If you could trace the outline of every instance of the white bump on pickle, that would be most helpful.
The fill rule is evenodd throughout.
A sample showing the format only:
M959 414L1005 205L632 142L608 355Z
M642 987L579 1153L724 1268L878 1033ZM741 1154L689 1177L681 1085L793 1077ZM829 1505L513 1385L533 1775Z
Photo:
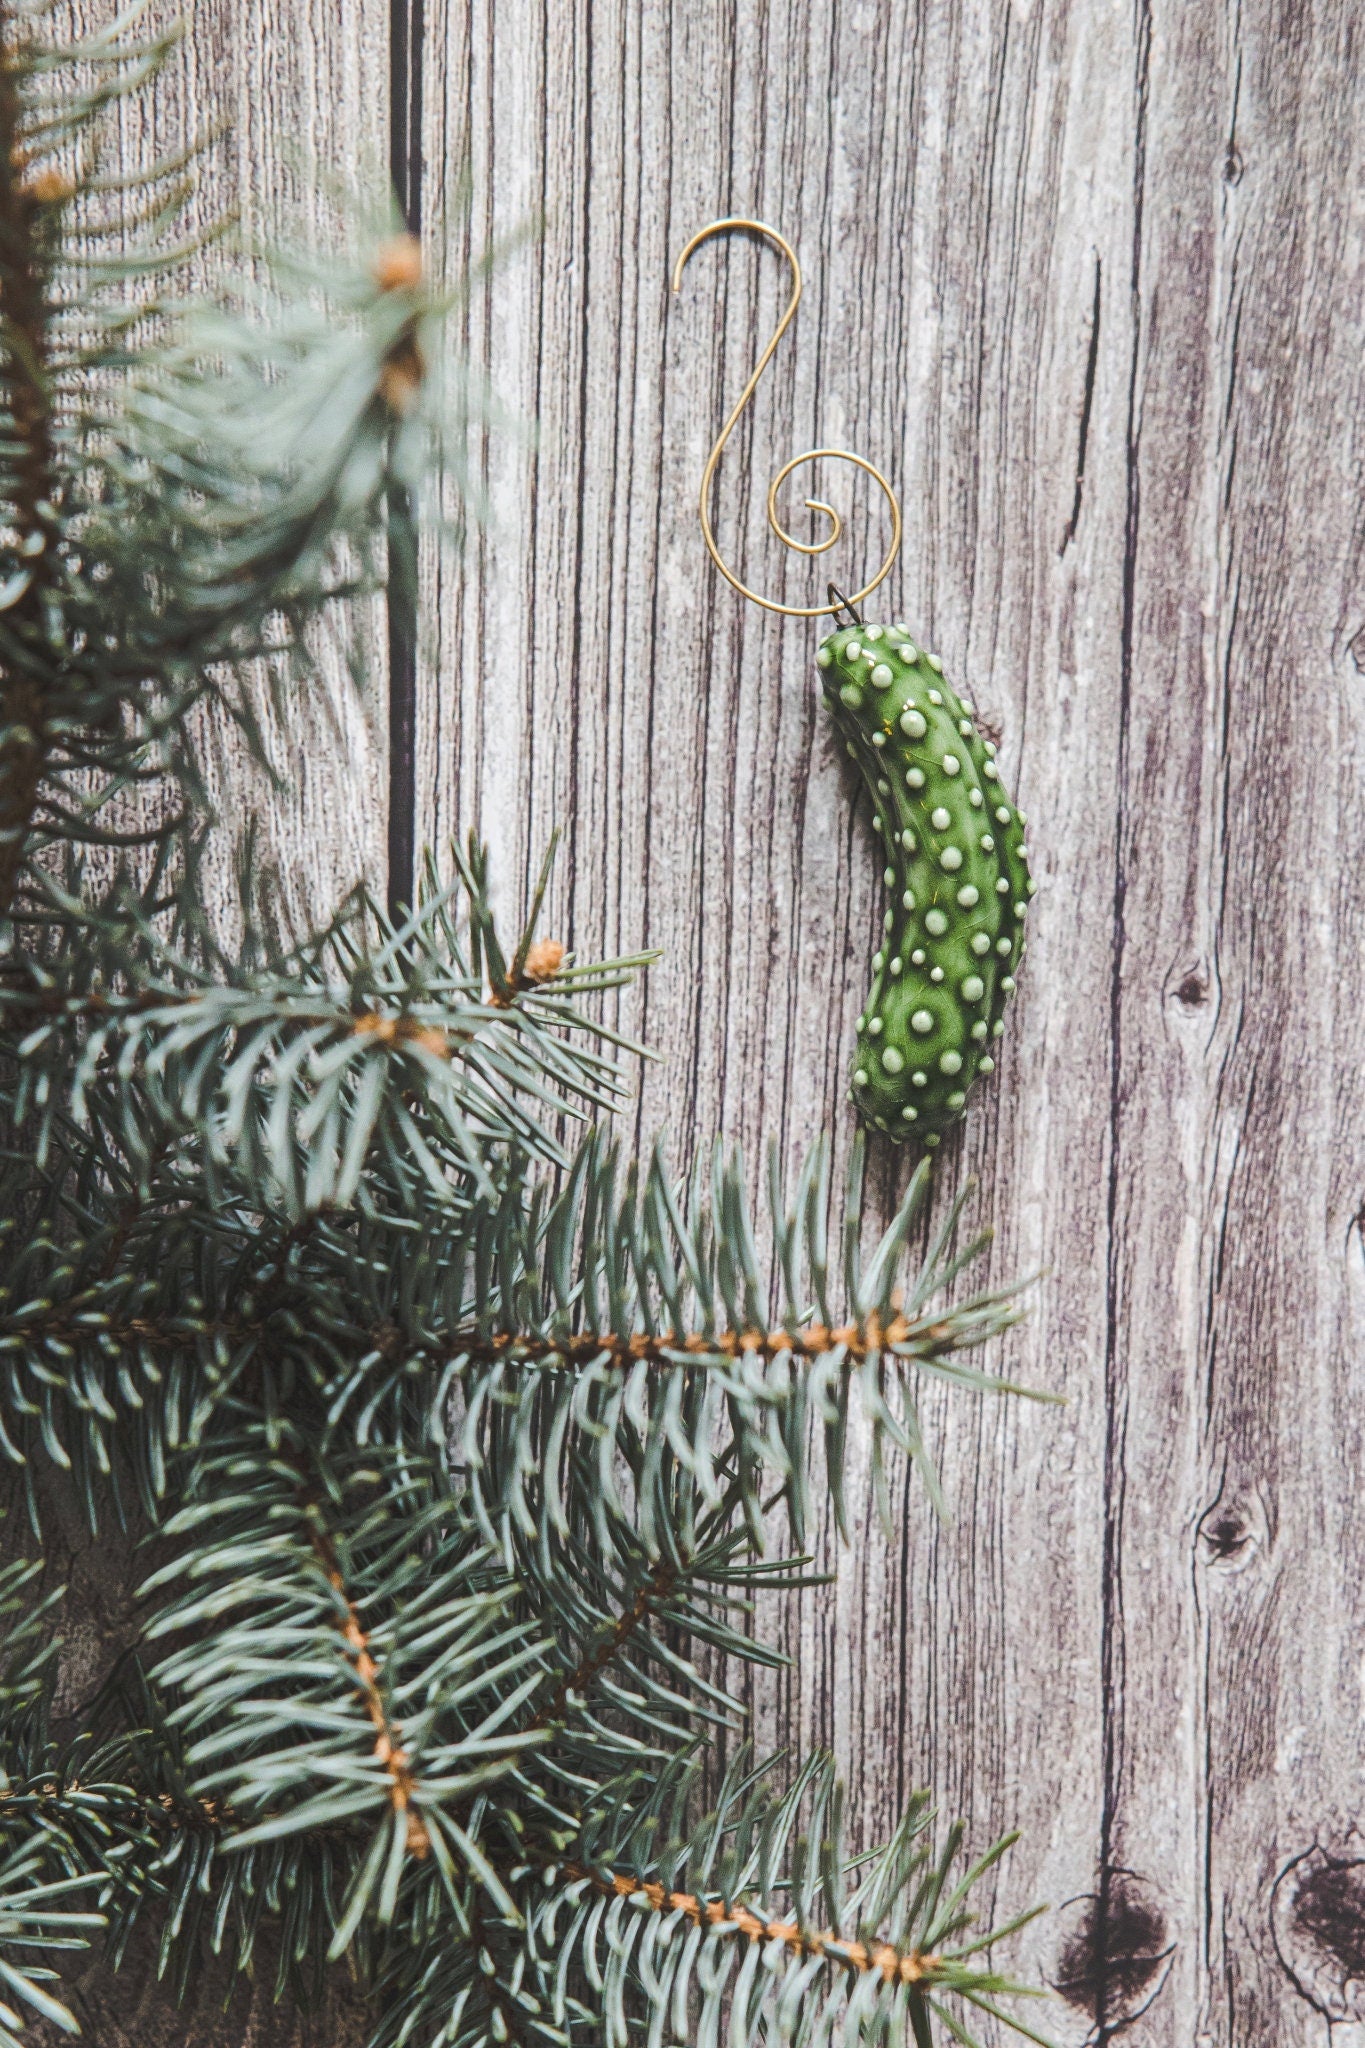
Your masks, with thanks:
M950 1048L940 1056L938 1064L941 1072L947 1075L954 1075L960 1071L962 1066L961 1054Z
M960 1090L950 1091L945 1099L947 1107L954 1110L959 1109L964 1105L966 1097L964 1091Z
M1002 936L996 942L996 950L998 954L1008 955L1012 948L1013 941L1007 936Z
M994 780L998 778L998 770L993 761L987 760L984 765L982 770L983 774L987 780Z
M912 1086L923 1087L927 1084L927 1074L922 1070L917 1069L911 1075Z
M982 794L979 788L973 787L969 792L969 801L973 807L981 807L983 800Z
M936 830L941 831L947 830L951 823L951 815L946 808L939 806L934 809L930 817L930 823Z
M854 1079L855 1085L862 1087L866 1086L868 1081L868 1075L866 1069L860 1068L855 1070Z
M925 658L929 666L941 674L943 666L942 659L934 654L927 654Z
M956 893L956 900L961 907L970 909L976 905L979 899L979 892L973 884L964 884Z
M894 1076L902 1071L904 1064L904 1059L900 1052L893 1046L888 1045L882 1053L882 1064L885 1071Z
M980 957L990 952L991 944L990 936L984 932L976 932L970 942L971 950Z
M1000 985L1005 994L1012 994L1015 990L1016 986L1016 982L1013 976L1007 975L1002 978Z
M1028 904L1023 901L1017 901L1013 906L1014 913L1017 918L1022 919L1026 917L1028 908Z
M887 887L891 886L895 879L895 870L888 866L884 871L884 882Z
M906 890L902 896L902 907L908 911L913 911L915 907L915 901L912 891Z
M926 1010L920 1009L912 1013L910 1020L911 1029L919 1035L926 1035L933 1031L934 1025L934 1019L931 1013Z
M971 1038L975 1041L980 1042L986 1039L988 1032L987 1022L983 1019L978 1019L971 1028Z
M884 748L886 741L886 735L881 732L874 732L872 736L872 743L874 747L879 749Z
M847 660L856 661L861 657L862 649L858 642L852 641L846 644L844 651Z
M911 788L917 790L923 787L925 780L924 772L915 765L906 770L905 778L907 785Z
M917 948L912 951L911 956L912 965L923 966L926 956L922 948Z
M1010 819L1010 814L1008 806L1002 805L997 807L994 814L997 821L1002 824L1007 824Z
M992 835L988 834L983 834L979 843L982 850L989 853L995 851L995 841Z
M1010 884L1007 877L1002 876L997 880L996 887L997 894L1006 895L1010 893Z
M876 624L863 628L866 638L874 643L883 636L883 628Z
M944 773L953 777L959 773L961 765L959 758L951 753L946 753L942 759L942 768Z
M912 856L916 850L916 842L913 832L907 828L900 833L900 840L903 850Z
M816 660L818 666L822 669L829 668L833 659L833 654L828 645L822 645L817 653Z
M890 685L893 680L893 672L888 664L881 662L872 667L871 680L874 686L881 689Z
M909 738L916 739L924 737L927 731L927 725L922 713L912 707L907 709L900 715L899 724L902 731Z
M993 1025L991 1034L993 1038L998 1038L1003 1035L1004 1029L1004 1025L1003 1020L997 1019Z
M943 702L942 694L936 690L930 689L927 694L930 702L937 706L941 706Z
M965 1001L973 1003L980 1000L984 992L984 983L978 975L968 975L961 984L961 993Z
M955 846L950 845L944 849L940 857L940 863L944 870L950 872L955 872L961 867L963 858L961 850Z
M925 922L926 928L934 937L940 937L946 932L948 921L946 916L940 909L932 908L925 914Z
M937 965L930 969L929 977L931 982L938 983L944 979L944 971L941 967Z
M893 978L898 977L903 970L903 960L898 956L893 958L889 963L888 971Z
M906 1105L901 1112L902 1120L908 1122L913 1122L917 1120L918 1112L916 1108L912 1105Z
M870 1036L878 1036L882 1033L883 1027L883 1020L879 1017L874 1017L869 1020L867 1029Z
M983 1074L987 1074L993 1072L995 1068L995 1063L993 1059L988 1056L982 1056L978 1063L978 1071Z

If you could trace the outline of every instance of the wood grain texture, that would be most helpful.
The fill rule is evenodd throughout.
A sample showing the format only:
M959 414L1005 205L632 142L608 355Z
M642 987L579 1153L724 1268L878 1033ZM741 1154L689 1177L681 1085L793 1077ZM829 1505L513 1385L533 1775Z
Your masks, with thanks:
M1002 759L1026 809L1042 893L999 1077L939 1166L943 1193L971 1170L998 1231L993 1272L1050 1269L1006 1362L1021 1379L1068 1394L1065 1411L928 1400L955 1521L940 1529L911 1485L885 1542L870 1499L829 1589L766 1619L794 1664L752 1696L761 1736L835 1742L867 1840L928 1780L980 1843L1005 1824L1025 1831L999 1886L1002 1912L1041 1896L1059 1906L1014 1951L1020 1967L1067 1986L1047 2022L1058 2040L1231 2048L1329 2041L1329 2012L1298 1989L1280 1950L1349 1939L1270 1912L1276 1876L1317 1841L1346 1868L1361 1852L1361 1401L1362 741L1360 32L1349 4L1076 0L771 0L752 8L595 0L438 0L428 9L425 201L434 251L453 267L535 213L544 223L470 312L466 344L540 436L484 456L496 527L431 578L437 637L419 704L415 788L422 837L478 826L495 841L513 906L554 822L566 827L550 927L580 949L662 945L666 958L620 1014L665 1056L641 1091L638 1139L666 1127L680 1153L720 1129L750 1151L774 1131L791 1159L822 1129L846 1145L845 1070L881 902L874 851L812 684L813 629L756 614L720 585L701 551L692 502L707 448L781 306L777 262L741 241L703 252L670 305L667 268L694 228L730 210L769 218L797 244L809 281L798 323L720 472L717 519L732 558L794 598L805 588L762 529L766 480L797 447L843 441L888 467L903 496L907 541L887 599L1006 728ZM836 577L876 557L855 493L829 475L864 552L830 561ZM445 170L469 162L476 204L456 218ZM877 1156L874 1192L889 1205L906 1162Z
M388 0L352 0L341 14L324 0L198 0L180 44L152 91L119 115L124 164L145 163L196 138L208 142L186 222L197 231L228 221L228 247L276 251L338 240L350 193L383 194L388 167ZM381 605L346 621L339 614L321 625L317 635L318 674L313 688L298 692L286 720L274 716L264 687L259 694L263 731L285 787L279 793L245 762L233 729L211 729L207 746L226 823L236 832L250 811L259 819L261 857L278 868L283 904L304 926L363 876L381 890L385 880L388 753ZM94 26L114 13L110 0L78 0L72 11ZM196 274L222 282L223 252L211 245L196 266ZM159 29L177 19L169 5L152 16ZM233 887L225 852L223 890Z
M543 221L470 308L462 341L539 437L482 451L494 522L459 561L430 563L432 624L411 767L419 838L485 830L514 908L553 824L566 827L548 927L583 951L662 945L666 958L618 1015L658 1047L630 1135L667 1129L680 1155L722 1129L754 1162L769 1131L792 1160L823 1130L847 1149L846 1070L882 893L870 833L813 687L814 629L743 608L706 563L692 507L705 452L782 303L776 262L740 241L701 254L670 304L668 265L694 228L724 211L757 212L793 238L809 280L800 319L720 473L718 520L731 556L795 599L805 587L763 530L766 480L797 447L844 441L891 470L906 509L906 545L887 598L1004 727L1004 768L1026 809L1042 893L1000 1073L940 1162L940 1196L975 1172L997 1278L1044 1266L1031 1317L997 1362L1069 1400L1063 1411L930 1397L925 1412L956 1514L945 1529L907 1484L886 1540L862 1472L855 1544L818 1532L833 1585L762 1618L793 1664L750 1695L761 1740L833 1741L849 1774L856 1827L870 1842L925 1781L976 1841L1022 1826L996 1904L1054 1903L1009 1959L1063 1989L1044 2026L1067 2045L1123 2031L1135 2048L1349 2048L1365 2036L1351 1969L1363 1947L1365 1542L1361 1540L1365 931L1358 852L1365 823L1361 35L1350 0L881 0L655 0L429 0L426 25L424 217L435 257L453 269L533 216ZM232 117L203 196L272 220L302 186L306 160L386 159L388 7L208 3L163 96L156 140ZM356 711L329 661L340 722L280 735L295 785L272 813L272 842L300 910L320 906L360 869L382 880L388 763L382 701ZM264 2005L174 2018L136 1976L123 2003L85 2006L94 2040L342 2044L343 2015L294 2031ZM77 1534L68 1563L88 1589L90 1669L121 1636ZM857 566L876 551L860 499L835 471L820 480L849 512ZM888 1208L909 1162L875 1154L873 1197ZM224 742L224 785L242 801L241 768ZM467 218L453 202L465 162L476 199Z

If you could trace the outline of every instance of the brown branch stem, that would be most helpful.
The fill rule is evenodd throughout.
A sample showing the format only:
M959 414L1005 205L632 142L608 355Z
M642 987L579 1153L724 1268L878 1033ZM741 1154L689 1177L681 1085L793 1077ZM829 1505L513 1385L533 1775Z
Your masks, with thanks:
M406 1752L401 1745L402 1727L390 1721L379 1682L379 1667L369 1650L369 1637L361 1626L357 1610L349 1595L334 1542L322 1522L315 1502L309 1502L310 1539L314 1553L343 1610L337 1625L352 1661L358 1690L375 1735L373 1755L383 1764L390 1780L389 1801L395 1812L406 1816L406 1848L419 1861L428 1855L431 1841L425 1824L412 1803L417 1784Z
M203 991L146 988L117 991L92 990L75 997L56 989L5 987L5 977L0 973L0 1015L6 1006L25 1014L54 1017L69 1025L137 1017L157 1012L189 1009L223 992L217 986ZM477 1033L425 1023L406 1014L384 1014L372 1011L348 1018L331 1005L313 1007L292 1006L283 1021L296 1028L332 1024L339 1034L345 1032L400 1051L412 1046L443 1060L451 1058L456 1048L473 1043ZM225 1032L238 1028L234 1018L225 1015L220 1026ZM0 774L4 769L5 752L0 745Z
M913 1343L916 1356L937 1357L959 1348L950 1321L917 1322L898 1313L885 1323L874 1313L863 1322L837 1326L813 1325L802 1331L747 1329L710 1333L662 1334L583 1332L555 1338L513 1333L459 1332L445 1341L412 1346L412 1355L424 1354L435 1368L456 1361L537 1364L558 1361L572 1370L605 1355L620 1368L642 1361L661 1367L750 1354L771 1363L782 1355L810 1360L840 1349L854 1365L892 1347ZM267 1335L265 1317L222 1316L177 1322L176 1318L141 1317L96 1319L99 1313L67 1304L16 1323L0 1317L0 1334L55 1336L68 1341L113 1337L116 1342L172 1348L219 1336L235 1341ZM391 1359L404 1350L404 1336L391 1324L378 1325L363 1334L364 1347Z
M630 1606L624 1610L592 1651L582 1658L578 1665L557 1683L552 1693L528 1725L528 1732L541 1730L560 1718L565 1711L571 1694L582 1693L619 1652L657 1605L668 1598L676 1586L679 1574L677 1567L662 1559L638 1588Z
M562 1873L572 1881L585 1881L604 1897L618 1896L644 1902L655 1912L680 1912L696 1926L747 1937L752 1942L780 1940L792 1956L823 1956L861 1972L878 1971L887 1983L933 1984L942 1972L941 1958L915 1950L900 1950L887 1943L847 1941L831 1932L803 1930L794 1922L767 1919L746 1906L719 1899L708 1900L696 1894L666 1890L662 1883L619 1872L599 1871L568 1863Z
M514 1333L456 1335L442 1347L444 1358L493 1361L506 1357L518 1363L540 1363L558 1359L570 1366L583 1365L605 1355L622 1367L641 1361L662 1365L677 1363L681 1357L719 1357L756 1356L770 1362L783 1355L812 1359L840 1349L854 1362L861 1362L873 1353L913 1341L925 1356L956 1348L953 1328L947 1321L917 1322L898 1312L885 1322L874 1312L863 1321L832 1327L816 1323L802 1330L746 1328L709 1333L629 1333L579 1332L561 1336L530 1336Z

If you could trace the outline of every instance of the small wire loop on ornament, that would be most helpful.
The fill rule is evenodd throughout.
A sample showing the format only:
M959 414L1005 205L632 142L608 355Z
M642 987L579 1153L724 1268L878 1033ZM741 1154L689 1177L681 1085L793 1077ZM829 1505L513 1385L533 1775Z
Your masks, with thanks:
M827 458L849 463L865 472L881 490L891 513L892 533L889 548L875 575L849 599L842 599L830 584L830 604L798 607L770 599L745 584L727 565L719 552L709 511L713 479L725 446L796 312L802 293L802 273L794 249L776 229L754 219L727 217L708 224L691 238L676 260L672 275L672 291L679 292L685 265L699 246L713 236L741 230L766 239L782 253L791 268L792 288L786 308L712 448L703 472L699 495L699 516L706 547L717 568L736 591L761 607L786 616L815 618L837 610L834 600L852 613L882 583L893 565L901 543L902 522L899 504L887 479L871 462L849 450L819 447L790 458L767 488L767 515L769 526L784 546L800 554L815 557L834 547L843 533L843 521L834 507L823 500L806 498L806 508L827 518L830 530L816 542L804 543L786 531L777 509L777 494L790 474L804 464Z
M853 603L831 582L826 586L829 602L826 609L834 618L836 626L842 626L845 613L849 624L860 629L864 623L862 616Z

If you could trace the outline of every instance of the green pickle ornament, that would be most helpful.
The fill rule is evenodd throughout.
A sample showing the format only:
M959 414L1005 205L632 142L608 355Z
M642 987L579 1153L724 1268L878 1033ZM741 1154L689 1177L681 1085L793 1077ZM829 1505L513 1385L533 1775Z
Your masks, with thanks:
M1025 918L1035 885L1029 873L1024 820L1001 781L994 743L978 732L973 713L943 675L940 658L923 650L903 625L843 625L823 642L816 657L828 707L867 788L884 857L887 898L882 942L873 956L871 987L858 1026L850 1092L864 1122L897 1138L912 1134L930 1146L963 1113L972 1083L990 1072L1024 945Z
M709 508L720 455L798 307L803 283L794 249L776 230L755 220L733 217L711 223L692 237L673 266L674 292L692 252L713 236L741 230L776 246L791 268L787 307L713 447L700 481L699 516L706 547L719 571L742 596L783 616L848 618L823 640L816 658L828 707L866 786L880 843L887 898L881 942L873 956L871 988L858 1023L850 1093L863 1122L897 1140L912 1135L931 1148L965 1109L973 1083L991 1072L1023 951L1026 915L1033 892L1024 821L1000 779L994 742L980 731L973 712L944 677L940 658L924 650L903 624L862 623L858 607L887 577L902 540L900 508L888 480L867 459L840 448L820 448L792 458L777 474L767 492L768 524L784 545L807 557L823 554L840 538L843 523L831 504L808 497L805 505L828 525L823 537L803 542L786 531L777 509L777 493L796 467L825 458L852 463L883 492L893 525L890 544L876 575L848 600L831 587L826 605L793 605L763 596L728 568L717 545Z

